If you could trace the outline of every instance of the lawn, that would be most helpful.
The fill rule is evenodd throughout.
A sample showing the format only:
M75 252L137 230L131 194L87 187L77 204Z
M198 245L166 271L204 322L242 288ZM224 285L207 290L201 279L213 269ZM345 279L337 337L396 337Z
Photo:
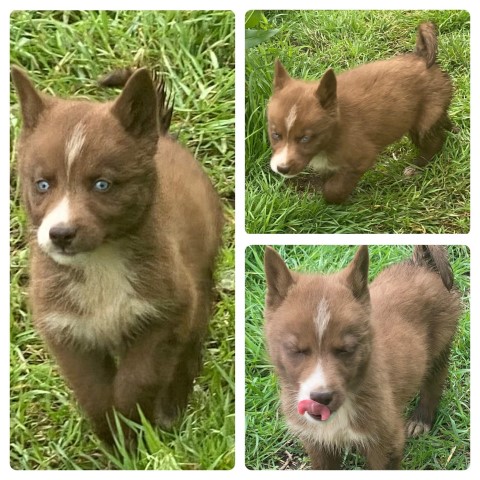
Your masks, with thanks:
M263 28L280 30L275 37L246 51L246 139L245 143L246 195L246 230L250 233L468 233L470 224L470 51L469 14L465 11L318 11L265 11L268 24ZM405 177L402 172L415 156L415 147L406 137L386 149L379 157L376 166L364 175L348 202L343 205L328 205L312 186L315 175L307 173L293 179L286 179L271 171L269 165L271 154L267 135L265 109L272 89L274 59L279 58L292 76L312 80L319 79L329 66L340 72L370 61L389 58L395 55L412 51L415 45L416 28L422 21L435 21L439 31L438 64L452 77L455 95L448 111L459 133L448 133L445 145L434 161L413 177Z
M252 469L308 469L310 464L306 454L298 441L288 432L279 408L278 385L265 351L263 340L263 310L265 291L263 260L264 246L253 246L246 249L246 297L245 301L246 341L246 466ZM407 442L402 469L466 469L470 462L470 346L469 307L469 287L470 261L467 247L451 246L448 251L454 274L456 287L461 292L464 308L453 344L448 380L432 432ZM276 249L286 261L289 268L300 271L310 271L333 272L345 267L353 257L356 247L334 246L277 246ZM370 246L370 279L374 278L386 266L407 258L411 255L411 247L399 246ZM344 457L344 469L358 469L364 467L363 458L354 453Z
M174 111L171 131L202 163L222 197L227 223L217 271L217 300L204 355L204 368L195 385L188 410L179 424L170 432L160 431L145 423L136 426L139 436L138 449L134 453L126 450L120 438L117 454L107 451L92 433L89 424L81 415L71 394L32 326L27 300L28 258L26 221L16 180L14 147L19 133L19 107L12 87L10 126L12 152L11 161L11 390L10 462L13 469L231 469L234 462L234 99L234 17L232 12L159 12L137 11L57 12L14 12L11 17L11 62L25 67L38 89L66 97L74 95L100 100L113 98L118 92L98 88L96 81L101 75L117 67L134 66L154 67L163 74L169 91L174 94Z

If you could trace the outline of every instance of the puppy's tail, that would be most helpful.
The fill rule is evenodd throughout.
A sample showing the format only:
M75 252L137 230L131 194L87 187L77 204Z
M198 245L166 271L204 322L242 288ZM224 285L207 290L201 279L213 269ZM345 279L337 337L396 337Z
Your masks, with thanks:
M165 83L160 75L154 69L152 72L152 78L156 89L157 103L157 112L159 123L159 131L160 135L166 135L170 128L173 111L173 97L166 94ZM114 88L114 87L119 88L124 87L127 82L134 72L136 70L132 68L124 68L120 69L117 69L105 75L98 80L99 85L103 87Z
M130 68L122 68L120 69L116 69L108 73L103 76L98 80L98 84L103 87L112 88L120 88L124 87L128 80L132 75L136 69Z
M416 46L414 53L418 56L424 58L427 68L429 68L436 62L438 44L437 40L436 27L432 22L427 22L419 25L417 33Z
M414 265L425 267L439 274L446 288L450 291L453 286L453 271L448 259L448 254L446 248L443 246L427 245L418 245L414 247L412 262L413 261Z

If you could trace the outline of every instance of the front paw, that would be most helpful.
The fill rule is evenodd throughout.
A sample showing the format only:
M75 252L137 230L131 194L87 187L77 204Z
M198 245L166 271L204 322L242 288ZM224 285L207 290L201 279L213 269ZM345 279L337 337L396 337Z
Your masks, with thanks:
M414 438L429 432L432 426L422 421L417 419L412 418L407 422L406 429L406 433L408 437Z
M164 403L166 402L157 402L154 413L154 424L165 430L171 430L174 425L177 421L179 417L180 413L180 409L178 407L171 405L169 406Z
M327 203L340 204L345 203L355 188L362 174L351 172L347 172L345 173L336 173L325 182L323 190L323 195Z
M323 190L323 195L326 202L332 204L341 204L345 203L348 199L351 191L346 192L340 189L333 185L326 183Z

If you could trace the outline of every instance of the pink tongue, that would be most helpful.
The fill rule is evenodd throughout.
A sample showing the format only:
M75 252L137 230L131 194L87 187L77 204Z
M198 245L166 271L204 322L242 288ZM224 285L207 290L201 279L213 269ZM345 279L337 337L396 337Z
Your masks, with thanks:
M329 408L324 405L309 399L301 400L298 404L297 408L300 415L304 415L305 411L312 415L314 415L321 418L322 421L327 421L331 413Z

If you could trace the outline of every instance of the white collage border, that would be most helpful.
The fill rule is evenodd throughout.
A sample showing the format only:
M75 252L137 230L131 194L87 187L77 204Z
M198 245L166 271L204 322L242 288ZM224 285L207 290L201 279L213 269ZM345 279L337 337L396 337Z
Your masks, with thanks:
M471 256L471 333L471 370L477 374L471 376L471 467L464 471L409 471L408 476L413 478L442 477L478 478L480 471L480 437L478 433L480 415L473 401L479 402L479 373L480 349L476 352L475 341L479 342L480 331L475 319L479 312L480 246L475 244L480 238L478 211L477 207L480 203L480 165L471 160L471 228L469 234L411 235L383 234L294 234L278 235L245 233L245 161L244 135L245 127L245 83L244 16L247 11L253 9L271 10L294 9L326 10L330 9L367 10L397 9L408 10L450 9L469 10L471 18L471 159L477 159L480 153L477 139L480 134L479 99L480 71L480 37L478 29L480 4L477 0L404 0L365 0L361 1L337 0L333 2L317 0L203 0L149 1L145 0L127 1L123 0L71 1L18 0L14 2L6 2L1 5L0 28L1 76L0 74L2 123L1 133L4 158L0 165L1 193L4 197L0 203L1 239L0 261L1 275L0 303L6 312L9 301L9 188L9 153L7 149L9 145L9 17L12 10L64 9L139 10L232 10L235 14L236 70L235 177L236 190L235 277L236 284L235 345L236 439L235 468L230 471L144 471L92 471L86 472L34 471L14 471L9 468L9 330L7 318L3 318L1 336L4 343L0 349L0 472L5 479L18 478L69 479L88 475L92 480L98 478L135 478L222 479L224 474L231 480L283 478L316 478L337 479L352 476L364 479L406 478L403 471L382 472L362 471L317 472L313 471L249 471L244 466L245 439L245 369L245 248L250 245L282 244L329 245L358 245L362 244L395 245L427 244L468 245Z

